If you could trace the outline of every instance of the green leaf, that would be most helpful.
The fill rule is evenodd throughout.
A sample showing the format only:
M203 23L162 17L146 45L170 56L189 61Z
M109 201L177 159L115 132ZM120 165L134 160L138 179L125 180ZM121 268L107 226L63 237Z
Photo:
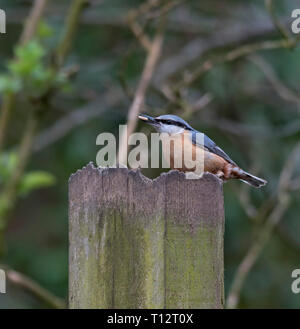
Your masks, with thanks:
M18 159L16 152L12 151L10 152L2 153L0 156L0 175L1 181L7 181L11 175L13 171L16 167Z
M15 52L18 60L25 61L37 62L45 56L45 50L41 44L37 41L36 40L32 40L24 45L20 46L17 47Z
M9 63L8 67L12 74L23 77L29 76L34 69L42 63L42 60L45 55L45 50L39 42L35 41L31 41L26 44L22 46L17 47L15 51L16 59Z
M38 37L42 39L49 37L53 35L53 30L51 26L46 22L45 21L41 21L38 26L37 33Z
M29 172L25 174L23 178L19 187L19 193L22 197L26 195L32 191L39 188L51 186L55 184L55 177L51 174L47 172L41 171L32 171L34 172Z

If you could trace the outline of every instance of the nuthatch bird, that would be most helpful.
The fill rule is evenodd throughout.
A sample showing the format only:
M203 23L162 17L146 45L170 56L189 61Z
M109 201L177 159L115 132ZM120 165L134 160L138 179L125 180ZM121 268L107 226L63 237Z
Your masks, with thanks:
M231 179L238 179L254 187L258 188L265 185L268 182L265 180L250 174L241 169L229 156L208 137L203 133L204 138L203 143L200 144L196 136L199 132L191 127L186 121L175 115L162 115L154 118L147 115L139 115L139 119L140 119L154 127L159 133L166 133L176 140L184 139L189 141L189 148L193 150L193 152L200 148L204 155L204 171L209 172L216 175L224 181ZM191 170L184 167L184 165L180 168L174 168L174 157L176 157L176 141L173 148L169 151L170 159L171 157L170 165L172 169L177 169L186 172ZM181 144L185 147L186 142ZM164 153L164 144L162 144L163 150Z

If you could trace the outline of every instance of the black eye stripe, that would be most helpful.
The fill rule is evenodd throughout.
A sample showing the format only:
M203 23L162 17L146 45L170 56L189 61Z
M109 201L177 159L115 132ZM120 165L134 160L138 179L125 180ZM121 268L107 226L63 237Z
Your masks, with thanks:
M159 123L174 125L179 127L184 128L187 130L192 130L189 127L184 124L180 122L172 121L174 120L162 119L156 119L156 121L161 122Z
M178 125L178 123L171 120L161 119L158 120L162 123L169 124Z

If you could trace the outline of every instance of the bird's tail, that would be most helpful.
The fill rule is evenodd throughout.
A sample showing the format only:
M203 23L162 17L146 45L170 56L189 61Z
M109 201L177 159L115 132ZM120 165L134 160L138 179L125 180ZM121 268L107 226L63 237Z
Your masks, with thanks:
M252 186L256 188L259 188L267 184L267 181L261 178L255 176L247 172L243 171L242 174L239 175L239 179L245 183Z

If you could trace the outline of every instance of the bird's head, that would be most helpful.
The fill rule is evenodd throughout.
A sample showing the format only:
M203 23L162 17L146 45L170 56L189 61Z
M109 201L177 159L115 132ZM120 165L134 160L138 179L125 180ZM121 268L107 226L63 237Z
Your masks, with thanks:
M158 132L163 133L167 133L172 135L184 132L185 130L190 131L194 129L185 121L179 117L175 115L162 115L157 117L153 117L146 115L142 114L144 115L139 115L139 119L154 127Z

